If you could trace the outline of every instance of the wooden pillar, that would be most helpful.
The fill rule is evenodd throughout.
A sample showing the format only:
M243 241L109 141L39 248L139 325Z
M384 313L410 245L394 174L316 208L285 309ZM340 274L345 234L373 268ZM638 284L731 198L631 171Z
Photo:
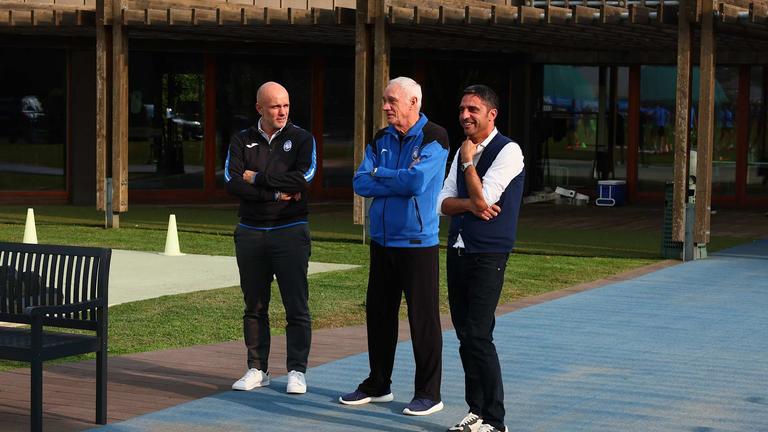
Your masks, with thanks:
M107 211L107 200L105 187L109 169L107 164L110 133L110 110L111 92L109 72L111 52L111 34L107 32L105 25L105 0L98 0L96 5L96 109L96 206L99 211ZM108 210L105 225L111 225L111 209Z
M372 115L373 123L373 130L376 131L386 126L386 116L383 110L383 103L382 96L390 78L390 47L389 32L386 21L386 4L385 0L375 0L374 43L374 59L372 101L373 101Z
M702 5L702 19L700 35L701 44L700 51L700 86L697 149L697 173L694 242L702 253L700 257L706 256L706 246L710 238L710 224L712 177L713 142L714 134L714 115L715 61L714 6L713 0L703 0Z
M356 19L355 66L355 106L354 129L354 164L355 170L360 165L364 157L366 145L372 136L371 112L372 92L371 84L373 60L371 28L368 23L369 13L369 7L373 2L369 0L357 0ZM363 225L365 220L365 205L363 197L354 194L353 209L353 224Z
M112 12L113 21L112 32L113 44L112 67L112 175L113 197L112 203L113 215L113 228L119 228L119 214L128 210L128 37L127 30L122 21L122 11L127 0L112 0L113 7Z
M674 151L674 179L672 240L676 242L685 242L685 227L687 192L688 166L688 144L690 123L689 119L690 111L691 45L692 35L689 9L687 4L689 0L680 0L679 4L680 12L678 18L678 39L676 89L675 136Z

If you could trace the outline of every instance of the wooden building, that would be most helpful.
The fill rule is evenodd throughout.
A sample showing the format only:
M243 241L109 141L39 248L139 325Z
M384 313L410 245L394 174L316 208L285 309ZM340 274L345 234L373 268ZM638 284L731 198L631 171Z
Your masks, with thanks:
M675 239L681 241L689 174L696 175L696 243L708 243L709 206L768 206L768 2L761 0L357 0L0 0L0 202L56 202L110 206L118 217L132 203L209 202L227 200L223 187L223 162L231 134L255 122L254 92L266 79L282 82L291 92L293 121L314 133L318 144L318 169L312 199L352 199L351 176L373 131L383 124L379 96L389 77L412 75L424 87L424 113L447 128L455 145L462 139L455 111L463 86L482 82L495 88L503 99L499 127L522 144L528 169L527 193L559 185L593 193L598 179L625 179L630 202L663 202L665 183L674 181ZM695 162L687 156L695 148Z

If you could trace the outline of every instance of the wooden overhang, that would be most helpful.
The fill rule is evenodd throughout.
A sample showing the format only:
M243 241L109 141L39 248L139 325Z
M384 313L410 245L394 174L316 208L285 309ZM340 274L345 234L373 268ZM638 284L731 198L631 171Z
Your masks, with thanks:
M376 10L383 10L392 47L530 54L533 61L546 61L556 52L563 63L649 62L674 60L674 52L677 42L678 0L491 0L385 0L382 8L370 8L367 24L372 24L376 18ZM119 12L113 13L112 0L104 0L104 25L118 23L127 27L130 37L245 42L280 41L352 46L354 42L356 13L355 0L126 0ZM0 0L0 32L26 34L93 35L96 21L96 0ZM755 63L764 62L768 51L768 0L726 0L717 2L713 10L719 60ZM694 42L698 41L698 26L701 21L702 0L697 0L689 10L694 34ZM292 30L278 33L273 30L288 27Z

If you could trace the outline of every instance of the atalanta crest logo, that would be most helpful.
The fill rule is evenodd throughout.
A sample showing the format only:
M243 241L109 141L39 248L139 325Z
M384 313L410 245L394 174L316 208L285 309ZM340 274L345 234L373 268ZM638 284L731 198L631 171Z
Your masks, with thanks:
M283 150L286 152L290 151L292 147L292 142L291 140L287 140L283 145Z

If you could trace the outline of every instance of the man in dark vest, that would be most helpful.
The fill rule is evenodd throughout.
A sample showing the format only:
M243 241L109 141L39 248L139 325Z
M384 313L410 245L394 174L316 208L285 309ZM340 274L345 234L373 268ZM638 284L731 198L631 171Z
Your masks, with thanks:
M448 431L490 432L506 431L501 369L493 340L495 313L502 287L507 260L514 245L516 228L524 181L524 167L522 151L518 145L496 131L495 120L498 114L498 95L485 85L471 85L464 90L459 110L459 120L467 138L456 154L438 199L438 208L442 214L452 216L448 238L447 277L451 316L460 344L459 350L465 374L465 399L469 407L469 413Z

